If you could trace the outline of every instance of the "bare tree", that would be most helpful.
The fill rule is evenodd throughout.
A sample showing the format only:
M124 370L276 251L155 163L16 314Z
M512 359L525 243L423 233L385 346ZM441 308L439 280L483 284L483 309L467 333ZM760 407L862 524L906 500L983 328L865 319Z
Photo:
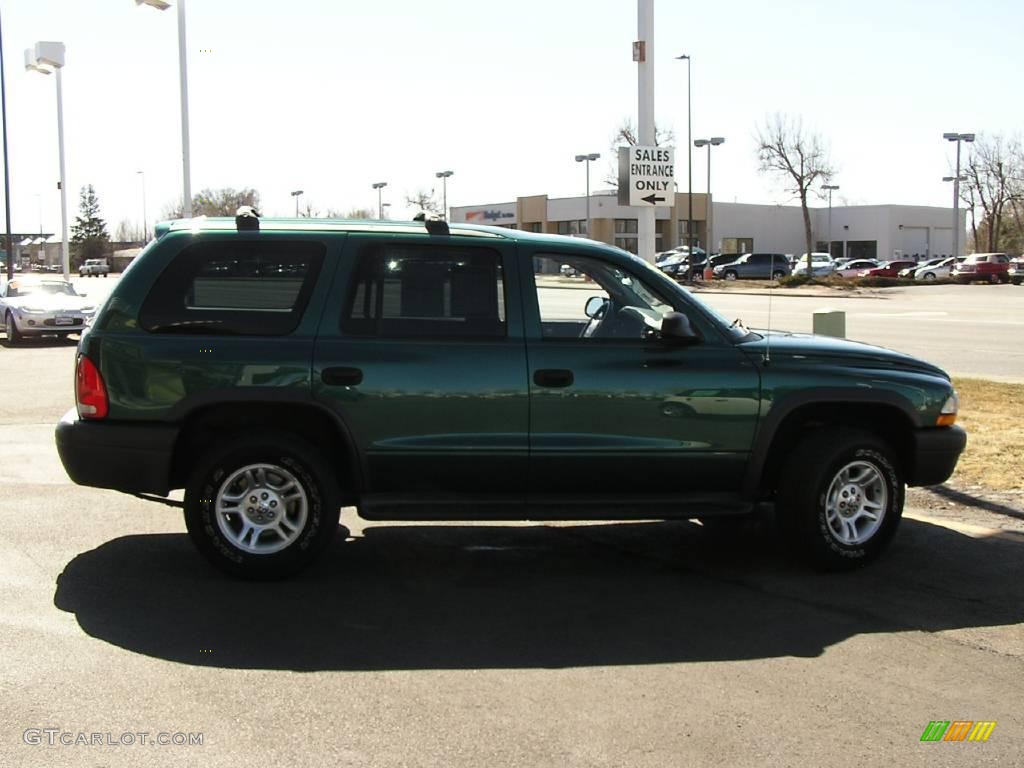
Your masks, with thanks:
M115 230L114 240L117 242L143 242L144 236L141 226L129 219L122 219L118 224Z
M217 189L206 188L193 196L192 212L194 216L234 216L240 206L249 206L259 209L259 194L255 189L245 188L238 190L228 187ZM183 205L180 199L165 206L162 211L163 218L168 219L183 218Z
M636 129L631 119L627 117L622 122L615 132L611 140L610 149L611 154L608 168L604 181L611 189L617 189L619 181L618 176L618 148L629 146L635 146L640 144ZM674 144L675 139L674 132L670 129L661 129L655 124L655 146L662 146Z
M406 203L410 206L416 209L439 215L442 215L441 204L434 197L434 190L432 189L428 192L421 188L412 193L405 196Z
M786 191L799 198L803 214L807 259L807 275L812 276L811 255L813 248L813 238L807 201L809 192L817 185L829 181L834 173L825 143L819 134L805 130L801 119L778 113L767 117L763 126L758 127L756 137L760 172L776 174L784 179L787 185Z
M358 220L365 220L376 219L376 212L368 208L357 208L359 207L350 209L339 218Z
M300 212L300 217L312 218L316 218L320 216L320 210L314 205L312 201L307 199L304 206Z
M961 186L961 198L968 205L972 219L972 231L975 249L990 252L1007 249L1005 227L1008 223L1015 229L1019 228L1020 213L1017 207L1024 198L1024 152L1019 135L1007 139L1000 135L988 136L981 134L972 146L969 159L963 173L966 179ZM1014 217L1007 221L1007 213ZM980 231L977 219L980 213Z

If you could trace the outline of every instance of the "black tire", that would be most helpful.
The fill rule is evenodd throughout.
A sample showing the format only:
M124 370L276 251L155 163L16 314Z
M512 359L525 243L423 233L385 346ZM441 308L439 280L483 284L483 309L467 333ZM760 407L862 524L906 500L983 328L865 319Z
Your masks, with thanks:
M237 437L209 451L194 466L185 494L184 517L189 535L200 552L216 566L231 575L255 579L274 579L294 574L311 563L332 540L337 531L340 512L339 493L334 474L318 450L304 440L290 433L268 431L249 436ZM272 496L271 501L256 502L254 507L245 506L250 502L242 497L237 511L218 517L215 513L216 500L230 480L244 469L262 465L267 486L253 488L251 475L243 495L253 492L253 498ZM290 542L266 525L274 515L279 524L275 530L288 531ZM276 496L274 482L283 492L293 482L298 495ZM283 546L277 551L254 552L244 549L247 537L250 548ZM241 527L241 546L227 532ZM267 507L275 497L281 502L277 511ZM247 510L260 516L261 522L254 522ZM259 531L246 534L246 527Z
M928 272L923 275L923 279L926 281L933 281L937 279L936 274L931 272Z
M5 317L5 324L6 342L8 346L17 346L23 339L23 337L16 327L12 313L8 312Z
M735 280L739 277L737 272L733 270L729 270L724 273L724 278L727 280Z
M779 280L785 276L785 272L779 270L775 270L777 271L772 272L771 279Z
M791 454L783 469L777 494L776 513L784 536L799 556L822 570L834 571L849 570L871 561L885 549L898 529L904 501L904 481L893 451L882 441L869 432L850 428L824 428L805 438ZM863 497L870 504L880 504L877 524L868 516L861 538L855 535L856 529L844 529L851 541L847 542L834 530L847 516L837 508L844 503L841 494L856 483L842 484L842 471L850 466L863 471L874 481ZM831 503L837 507L831 523L827 512L830 492L836 491ZM860 519L854 516L850 525Z
M1016 278L1016 277L1011 280L1013 285L1021 285L1022 281L1022 279L1020 278Z

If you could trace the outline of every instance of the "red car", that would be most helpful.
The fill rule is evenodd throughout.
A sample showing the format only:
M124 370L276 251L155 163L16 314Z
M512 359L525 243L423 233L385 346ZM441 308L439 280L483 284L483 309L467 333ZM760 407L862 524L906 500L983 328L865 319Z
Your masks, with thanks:
M962 262L957 264L952 271L951 276L960 282L965 283L976 281L984 281L993 283L1009 281L1009 257L1004 253L983 253L970 255Z
M904 269L917 266L917 262L913 260L891 260L893 261L884 262L875 268L863 270L859 273L858 277L897 277L899 272Z

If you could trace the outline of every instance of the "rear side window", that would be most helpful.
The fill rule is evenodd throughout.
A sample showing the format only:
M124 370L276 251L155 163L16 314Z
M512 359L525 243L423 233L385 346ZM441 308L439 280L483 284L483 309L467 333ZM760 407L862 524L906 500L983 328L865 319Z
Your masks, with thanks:
M506 335L504 284L500 253L488 249L393 244L368 247L361 253L343 317L341 330L350 334L400 338L419 337L502 337Z
M140 316L142 328L152 332L225 335L282 335L292 332L298 326L324 258L325 246L321 243L302 241L260 241L232 240L201 243L190 246L178 254L154 285L143 306Z

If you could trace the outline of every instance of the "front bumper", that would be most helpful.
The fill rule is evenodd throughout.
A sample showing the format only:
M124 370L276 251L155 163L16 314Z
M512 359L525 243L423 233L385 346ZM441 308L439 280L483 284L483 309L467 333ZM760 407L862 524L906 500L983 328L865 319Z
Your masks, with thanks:
M907 484L913 486L924 486L940 484L949 478L953 472L959 457L966 445L966 432L959 426L916 429L913 435L912 467L908 467Z
M173 425L148 423L130 424L79 420L75 409L70 409L56 426L55 439L58 452L67 474L76 484L117 490L130 493L150 493L165 495L169 492L172 456L179 429Z
M22 311L13 313L15 325L21 335L63 333L81 333L92 318L94 313L84 313L79 311L31 313Z

